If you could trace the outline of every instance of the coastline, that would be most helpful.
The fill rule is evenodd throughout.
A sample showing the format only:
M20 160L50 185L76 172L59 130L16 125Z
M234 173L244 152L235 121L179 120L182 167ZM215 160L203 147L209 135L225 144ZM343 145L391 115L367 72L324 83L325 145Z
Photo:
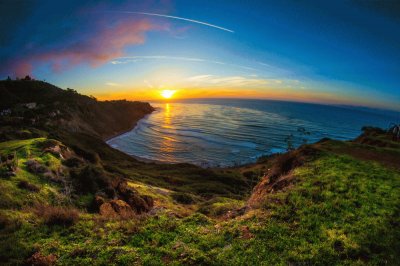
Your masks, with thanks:
M152 112L147 114L138 120L127 130L126 130L116 133L109 137L104 138L103 141L110 147L117 150L122 152L135 159L138 161L146 163L163 164L168 164L170 163L154 160L150 159L134 155L126 153L122 151L111 146L108 142L113 139L117 137L121 136L135 129L138 124L138 122L144 119L145 119L155 111L158 109L153 107L151 108L153 108Z
M118 132L110 136L103 139L104 142L108 144L107 142L114 138L115 138L131 131L136 127L138 122L142 119L144 119L147 115L137 121L135 121L135 122L129 129L121 131L122 132Z
M108 144L107 142L114 138L115 138L131 131L136 127L139 121L146 118L150 115L157 109L151 106L153 110L149 113L145 115L139 119L135 121L131 127L125 130L118 132L107 137L103 138L103 141Z

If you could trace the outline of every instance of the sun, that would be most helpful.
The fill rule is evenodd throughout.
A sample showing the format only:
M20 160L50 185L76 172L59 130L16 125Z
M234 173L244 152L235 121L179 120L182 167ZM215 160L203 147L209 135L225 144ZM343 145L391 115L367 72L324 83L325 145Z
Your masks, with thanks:
M161 93L160 93L163 98L168 99L173 98L171 97L175 94L176 90L162 90Z

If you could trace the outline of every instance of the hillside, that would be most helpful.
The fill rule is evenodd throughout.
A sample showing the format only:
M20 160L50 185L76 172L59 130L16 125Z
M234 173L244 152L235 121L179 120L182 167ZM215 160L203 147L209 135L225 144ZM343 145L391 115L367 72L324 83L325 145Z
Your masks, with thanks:
M235 168L219 169L204 169L188 164L173 164L167 165L141 162L106 145L103 140L115 132L127 130L152 109L148 104L122 101L100 102L72 91L64 91L49 84L35 81L1 81L0 88L2 110L11 110L1 115L0 173L0 262L5 265L161 265L274 265L278 264L307 265L364 265L395 265L400 247L400 209L400 143L392 140L391 135L381 129L365 128L359 138L347 142L325 139L317 143L303 146L293 151L262 158L256 163ZM109 129L102 129L100 125L108 119L113 122ZM36 102L32 109L22 104ZM31 95L32 90L40 96ZM125 128L117 126L121 122Z
M0 81L0 110L7 110L11 109L13 116L7 122L3 116L2 123L5 125L9 125L21 127L27 127L29 126L40 129L45 129L49 128L61 131L84 133L105 139L129 130L134 127L137 121L154 110L148 103L138 102L132 102L123 100L119 101L98 101L94 98L82 95L71 89L63 90L46 82L30 80L12 80L8 81Z

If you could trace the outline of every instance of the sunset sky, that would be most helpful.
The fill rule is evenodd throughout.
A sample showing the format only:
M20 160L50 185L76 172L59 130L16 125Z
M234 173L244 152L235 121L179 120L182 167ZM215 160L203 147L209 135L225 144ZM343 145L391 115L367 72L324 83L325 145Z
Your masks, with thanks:
M371 106L400 110L400 5L392 1L200 1L62 1L4 1L0 2L0 78L30 75L37 79L48 81L63 88L69 87L101 99L115 99L120 98L144 100L159 99L161 90L175 90L175 98L261 98Z

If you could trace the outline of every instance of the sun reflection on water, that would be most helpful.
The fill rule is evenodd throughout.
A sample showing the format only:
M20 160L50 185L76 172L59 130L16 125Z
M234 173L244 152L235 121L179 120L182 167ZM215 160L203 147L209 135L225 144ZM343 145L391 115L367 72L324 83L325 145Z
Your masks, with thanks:
M160 149L161 153L167 156L169 156L174 153L172 152L175 150L174 145L174 140L171 138L166 136L162 136L162 141L160 147ZM171 121L171 107L169 103L166 103L164 109L164 116L163 123L164 123L162 126L167 129L168 129L172 128Z

